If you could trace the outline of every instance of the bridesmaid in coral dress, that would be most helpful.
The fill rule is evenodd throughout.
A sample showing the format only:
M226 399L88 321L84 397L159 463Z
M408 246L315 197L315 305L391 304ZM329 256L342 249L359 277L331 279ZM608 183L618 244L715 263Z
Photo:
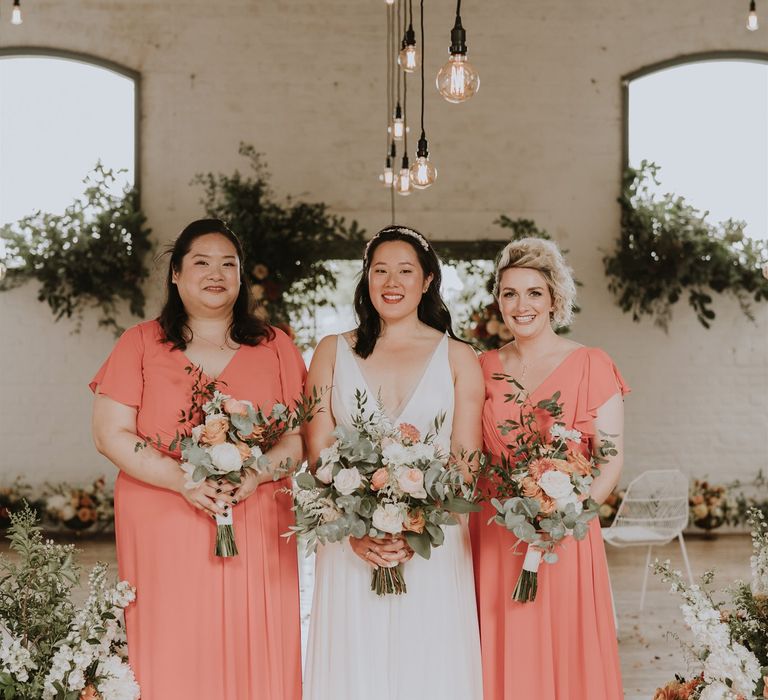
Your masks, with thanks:
M512 550L517 541L513 534L489 520L496 512L487 502L482 512L471 516L471 530L480 626L485 700L619 700L623 695L609 578L603 541L597 519L591 521L588 536L580 542L568 537L557 550L557 564L541 564L536 601L522 604L511 599L524 559ZM510 243L502 252L496 267L496 294L504 321L515 339L498 351L486 352L481 358L486 387L483 427L485 449L499 459L515 436L500 433L499 424L519 417L519 406L504 399L510 391L509 383L492 378L500 372L514 377L528 392L534 404L560 391L565 427L581 431L583 451L595 450L602 433L614 434L618 455L610 459L592 485L591 496L602 503L618 481L622 464L623 396L628 390L612 360L601 349L586 347L557 335L554 328L569 324L576 290L572 275L555 243L531 238ZM539 416L540 426L547 431L552 419L543 410Z
M176 240L171 253L167 282L168 299L159 319L134 326L123 335L90 385L96 394L93 423L95 446L120 469L115 489L116 532L119 575L137 587L137 601L126 612L129 659L142 690L142 700L298 700L301 695L300 628L296 545L282 537L291 523L290 499L283 490L289 483L249 469L239 488L213 482L189 490L179 465L179 454L148 447L134 451L139 434L169 444L178 426L179 410L189 406L193 380L185 368L193 364L201 368L206 379L219 379L224 392L267 409L276 401L290 404L301 394L306 371L297 349L283 332L269 327L252 314L250 291L242 276L242 249L236 236L219 220L203 220L191 223ZM214 557L215 525L211 516L231 509L239 555L232 558ZM300 435L286 434L268 455L274 465L289 457L297 461L303 455Z

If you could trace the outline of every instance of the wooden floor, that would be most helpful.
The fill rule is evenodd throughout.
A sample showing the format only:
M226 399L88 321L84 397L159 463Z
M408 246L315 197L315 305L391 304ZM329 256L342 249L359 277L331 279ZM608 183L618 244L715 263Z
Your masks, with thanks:
M616 549L608 547L608 557L618 616L618 633L626 700L649 700L656 688L674 677L675 673L689 672L680 644L672 635L677 634L684 640L690 640L690 636L682 621L678 598L670 593L667 586L650 575L644 611L638 609L646 551L641 548ZM747 535L730 534L711 541L692 537L686 540L694 577L713 567L717 570L716 583L720 589L738 578L748 580L750 574L749 561L751 542ZM114 544L109 538L100 540L84 540L78 543L83 574L82 581L87 581L87 570L99 560L114 565L115 560ZM306 628L311 598L311 561L304 560L302 568L302 627ZM658 550L658 559L670 559L674 568L684 570L678 545L674 543ZM82 589L77 598L85 598ZM3 542L0 551L8 549Z

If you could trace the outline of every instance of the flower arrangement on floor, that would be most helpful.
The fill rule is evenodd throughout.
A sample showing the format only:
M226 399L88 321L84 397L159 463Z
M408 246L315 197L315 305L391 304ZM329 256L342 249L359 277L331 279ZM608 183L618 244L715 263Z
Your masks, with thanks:
M704 530L709 534L713 530L720 527L729 521L729 517L732 507L728 494L728 487L724 485L714 485L705 480L694 479L691 485L689 496L689 503L691 520L694 525Z
M626 494L626 489L620 489L616 488L609 495L604 502L599 508L598 515L601 527L609 527L614 520L621 504Z
M74 700L80 697L91 697L103 700L138 700L140 693L132 671L125 658L123 611L135 598L134 589L126 582L108 583L106 565L98 564L89 575L89 598L79 610L71 600L72 589L78 584L80 576L73 545L59 545L44 540L34 512L27 508L11 516L12 523L8 535L16 563L0 556L0 697L22 700Z
M314 551L319 543L339 542L346 537L385 537L402 534L415 552L425 559L430 558L432 548L440 546L444 540L444 527L456 524L455 513L465 513L479 509L473 502L472 484L466 484L461 471L435 443L443 418L437 417L430 433L422 437L415 426L403 423L394 426L380 407L370 412L366 411L366 392L356 391L357 410L351 427L337 426L334 432L336 442L323 450L315 472L306 469L297 476L293 494L296 523L290 531L306 538L308 552ZM379 595L407 593L402 564L388 568L375 568L370 588Z
M89 530L102 532L114 526L114 498L112 489L107 487L104 477L100 477L84 487L73 486L67 483L55 484L46 484L43 500L45 511L44 525L57 529L79 533Z
M521 408L519 421L509 419L500 425L501 434L516 433L514 443L506 446L513 458L502 455L500 464L490 464L485 468L496 495L490 501L496 510L494 522L512 532L527 548L522 570L512 596L515 601L528 602L536 599L538 583L537 573L542 559L549 564L555 564L558 559L556 548L563 539L571 535L577 540L583 540L588 534L589 521L598 515L598 504L589 495L592 480L599 475L599 466L616 453L615 444L604 438L598 455L587 456L581 451L582 435L578 430L567 430L561 420L563 406L559 403L560 391L534 405L523 387L513 378L504 374L494 374L494 380L508 382L514 391L506 395L506 402L513 402ZM536 414L537 410L546 412L555 421L546 435L541 429Z
M750 700L757 697L768 698L768 523L759 510L751 510L749 516L752 529L753 553L751 560L751 583L738 582L731 588L731 605L715 602L712 593L707 590L714 577L713 572L707 572L702 578L703 586L687 584L680 572L672 571L668 563L655 563L654 570L684 599L681 607L685 622L694 634L691 649L704 668L700 674L687 682L681 675L656 692L653 700Z

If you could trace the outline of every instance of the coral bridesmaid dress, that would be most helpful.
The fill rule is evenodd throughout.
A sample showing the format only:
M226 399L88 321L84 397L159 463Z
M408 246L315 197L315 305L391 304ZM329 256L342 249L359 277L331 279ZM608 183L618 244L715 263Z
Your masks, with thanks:
M115 487L116 534L119 575L137 587L137 601L126 612L129 659L142 690L142 700L298 700L301 696L300 624L296 544L281 537L292 522L290 496L280 491L290 484L285 480L259 486L255 493L232 509L239 556L227 559L214 557L215 525L210 518L189 506L179 494L140 482L121 472ZM136 407L138 432L169 444L178 426L179 409L189 407L192 380L185 367L192 364L182 352L160 342L161 332L156 320L138 325L126 331L89 386L124 405ZM219 377L224 392L267 409L277 400L290 405L301 393L306 372L300 354L285 334L275 329L276 336L253 347L242 345Z
M495 523L486 524L496 511L486 502L481 513L472 514L470 523L480 626L485 700L619 700L623 695L609 578L603 541L597 519L592 520L587 538L579 542L568 537L558 549L559 561L553 565L541 564L537 600L527 603L514 602L511 597L525 558L511 551L518 538ZM629 391L608 354L596 348L580 347L573 351L530 395L534 402L549 398L559 389L564 410L562 420L568 429L580 430L585 438L595 436L594 420L600 407L615 394ZM483 417L484 447L498 459L515 435L502 436L498 427L505 419L519 417L519 407L504 401L510 385L492 376L504 372L497 350L480 357L487 389ZM542 411L539 424L547 431L552 420Z

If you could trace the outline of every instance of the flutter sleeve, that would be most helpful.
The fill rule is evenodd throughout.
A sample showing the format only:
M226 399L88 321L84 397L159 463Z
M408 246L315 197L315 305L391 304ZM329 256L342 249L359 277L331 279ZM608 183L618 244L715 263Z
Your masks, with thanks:
M276 350L279 362L280 380L282 391L281 401L288 406L294 406L303 392L307 374L307 369L298 348L282 330L275 328L275 337L272 341Z
M615 364L606 352L598 348L589 348L578 392L576 419L574 427L585 435L595 436L594 420L597 416L598 409L617 393L623 396L631 391Z
M143 374L144 340L141 328L138 324L124 332L108 357L89 384L89 388L95 393L103 394L118 402L138 409L141 405L143 392Z

